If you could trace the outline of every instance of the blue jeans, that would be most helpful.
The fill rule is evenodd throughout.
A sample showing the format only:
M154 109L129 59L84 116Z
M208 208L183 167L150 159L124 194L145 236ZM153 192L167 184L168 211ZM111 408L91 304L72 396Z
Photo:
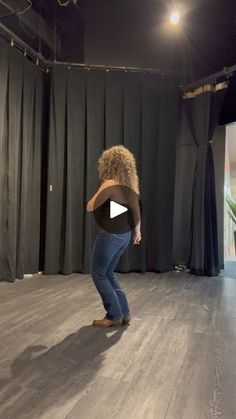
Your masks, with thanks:
M113 320L118 320L130 313L127 299L125 294L121 287L117 278L114 273L115 268L119 260L129 243L131 235L130 232L119 234L113 234L101 230L98 235L94 243L92 263L92 277L95 285L101 297L106 313L106 318Z

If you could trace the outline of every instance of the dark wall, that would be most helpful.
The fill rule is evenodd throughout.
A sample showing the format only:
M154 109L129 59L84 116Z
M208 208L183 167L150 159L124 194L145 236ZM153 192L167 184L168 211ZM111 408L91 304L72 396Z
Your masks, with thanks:
M118 1L112 1L102 0L96 3L94 1L91 6L87 5L86 16L87 23L85 37L85 63L119 66L147 67L165 70L174 70L179 68L179 56L178 39L176 39L176 34L166 34L163 23L160 19L164 12L161 3L150 0L138 2L133 0L127 1L122 0Z
M86 32L85 43L85 63L90 64L95 64L117 66L124 66L148 68L156 68L162 70L168 70L170 71L179 69L178 58L173 44L159 40L154 28L146 24L137 23L130 26L128 24L115 22L115 23L108 23L101 26L96 23L89 26Z
M236 61L234 48L235 38L235 6L233 0L206 1L202 0L190 0L182 2L183 16L179 30L171 28L168 24L168 17L175 2L151 0L81 0L77 3L83 12L86 31L85 38L85 62L91 64L146 67L153 67L165 70L178 70L185 74L184 82L190 83L221 70L226 66L234 65Z

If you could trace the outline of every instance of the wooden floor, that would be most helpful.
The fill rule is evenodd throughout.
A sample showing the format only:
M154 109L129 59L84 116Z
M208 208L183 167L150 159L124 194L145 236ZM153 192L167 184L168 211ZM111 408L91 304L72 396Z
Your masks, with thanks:
M89 276L84 275L60 276L36 276L12 283L0 283L0 418L95 419L137 419L232 419L236 418L236 278L229 273L217 278L198 278L185 273L172 272L160 275L149 273L144 275L138 274L120 275L121 281L128 295L133 315L131 327L103 330L90 326L92 320L103 315L101 303Z

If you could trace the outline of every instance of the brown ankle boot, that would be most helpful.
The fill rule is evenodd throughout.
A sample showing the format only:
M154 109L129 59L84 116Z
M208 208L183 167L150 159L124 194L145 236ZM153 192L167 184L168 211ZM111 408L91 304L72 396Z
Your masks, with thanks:
M131 316L129 315L125 315L127 316L123 316L122 320L122 324L125 325L129 325L131 320Z
M122 319L118 320L110 320L106 318L104 318L100 320L94 320L93 323L94 326L103 327L109 327L118 326L122 325Z

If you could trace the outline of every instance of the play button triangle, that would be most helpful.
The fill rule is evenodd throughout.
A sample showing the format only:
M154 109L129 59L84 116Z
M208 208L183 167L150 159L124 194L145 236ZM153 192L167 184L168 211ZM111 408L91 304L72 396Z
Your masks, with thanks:
M110 218L112 219L128 211L128 209L122 205L117 203L114 201L110 201Z

